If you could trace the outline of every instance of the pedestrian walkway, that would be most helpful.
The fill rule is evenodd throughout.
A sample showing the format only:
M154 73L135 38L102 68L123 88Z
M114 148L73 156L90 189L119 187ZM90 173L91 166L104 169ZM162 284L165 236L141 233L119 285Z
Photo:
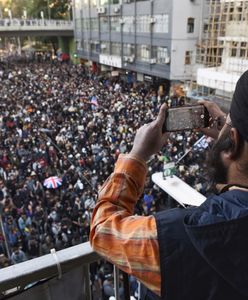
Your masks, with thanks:
M0 19L0 36L26 35L47 36L58 36L56 35L65 36L73 36L73 22L66 20L58 20L36 19L11 19Z

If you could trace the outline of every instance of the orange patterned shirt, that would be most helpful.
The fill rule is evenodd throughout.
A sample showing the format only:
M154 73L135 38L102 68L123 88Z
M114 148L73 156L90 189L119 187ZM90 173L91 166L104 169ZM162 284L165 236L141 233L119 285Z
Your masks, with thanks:
M116 164L114 171L104 184L99 193L98 201L93 213L91 224L90 242L94 250L121 269L126 272L133 275L151 290L160 296L161 288L161 280L159 250L155 218L152 216L134 216L133 213L136 202L142 194L147 173L147 167L145 162L132 155L120 155Z

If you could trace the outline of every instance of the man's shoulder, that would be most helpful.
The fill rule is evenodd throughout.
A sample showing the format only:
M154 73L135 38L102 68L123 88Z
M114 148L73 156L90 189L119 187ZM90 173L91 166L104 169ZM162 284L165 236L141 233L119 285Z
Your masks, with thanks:
M181 209L181 208L170 209L160 212L155 215L158 237L164 239L165 235L169 240L170 238L175 239L183 239L183 237L185 233L184 222L185 216L190 215L194 214L192 213L198 208L194 208L190 207L192 208Z
M168 209L160 212L155 215L155 219L159 222L163 221L166 222L177 221L182 219L183 220L186 215L191 214L197 210L199 208L195 207L190 207L188 208L178 208Z

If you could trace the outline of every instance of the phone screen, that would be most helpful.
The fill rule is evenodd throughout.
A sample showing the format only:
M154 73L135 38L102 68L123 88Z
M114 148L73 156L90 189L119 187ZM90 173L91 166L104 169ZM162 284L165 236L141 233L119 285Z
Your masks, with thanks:
M195 105L193 106L188 106L171 108L167 110L167 115L165 127L165 131L172 131L189 130L193 129L202 128L209 126L209 114L206 108L202 105Z

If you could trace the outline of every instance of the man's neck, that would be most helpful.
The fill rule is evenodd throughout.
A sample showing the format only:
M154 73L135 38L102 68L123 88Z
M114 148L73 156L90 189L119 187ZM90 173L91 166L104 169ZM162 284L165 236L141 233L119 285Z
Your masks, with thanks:
M230 185L230 184L233 185L237 184L235 185L239 186L246 187L248 188L248 177L246 174L242 173L240 169L240 165L238 164L232 164L234 165L230 166L228 174L228 179L227 184Z

